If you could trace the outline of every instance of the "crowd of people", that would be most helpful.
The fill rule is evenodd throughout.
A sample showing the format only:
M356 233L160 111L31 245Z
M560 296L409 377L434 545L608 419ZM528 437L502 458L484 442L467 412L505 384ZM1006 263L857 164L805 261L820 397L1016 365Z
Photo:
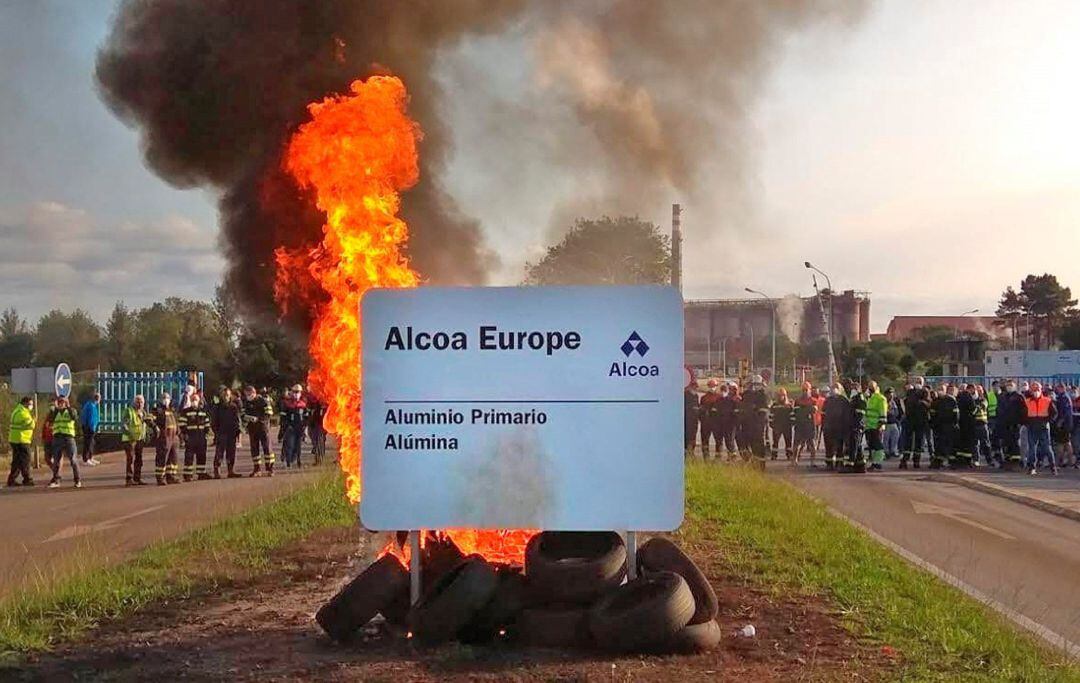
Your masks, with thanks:
M814 468L820 452L824 468L853 472L882 469L887 459L897 459L899 469L920 468L925 457L931 470L946 467L957 469L987 466L1027 471L1034 476L1042 469L1056 475L1060 466L1077 466L1080 453L1080 388L1059 384L1044 388L1039 382L993 381L989 389L978 383L944 383L933 387L917 376L897 390L879 387L876 381L841 380L830 387L815 388L807 381L793 399L783 387L770 394L760 376L754 375L747 384L708 378L703 394L694 380L685 389L685 421L684 444L688 457L696 456L698 444L705 460L779 459L781 453L794 466L805 456Z
M326 407L297 383L276 400L268 390L248 385L239 392L223 385L208 399L195 385L188 385L176 401L169 393L162 393L151 406L143 395L136 395L124 409L120 429L120 439L126 462L125 486L138 486L150 483L143 478L144 449L153 448L154 480L161 486L201 480L243 477L237 470L236 455L242 433L248 436L252 465L248 477L273 476L277 458L271 445L272 422L277 414L278 429L276 437L286 467L301 467L304 442L309 442L316 465L321 460L326 436L322 426ZM49 488L58 488L62 482L61 472L64 461L68 461L75 488L82 488L81 468L100 465L94 454L99 433L101 396L95 392L76 410L68 398L54 397L41 427L41 440L51 472ZM9 439L12 449L12 463L6 486L33 486L30 449L37 428L33 396L24 396L11 414Z

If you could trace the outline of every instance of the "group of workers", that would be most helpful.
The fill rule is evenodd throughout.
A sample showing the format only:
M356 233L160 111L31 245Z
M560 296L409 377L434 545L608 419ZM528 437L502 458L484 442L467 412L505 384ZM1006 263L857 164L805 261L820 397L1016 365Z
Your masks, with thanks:
M817 390L806 382L793 400L782 387L770 398L760 376L754 376L745 388L734 382L707 379L705 393L699 395L696 379L685 388L684 448L693 456L699 437L703 459L722 459L778 459L782 445L785 457L795 466L806 453L813 468L820 449L826 468L852 472L882 469L887 458L899 458L899 469L920 468L924 454L931 469L994 466L1037 474L1042 467L1057 475L1059 465L1079 465L1080 437L1080 388L1058 384L1046 390L1037 382L994 381L988 391L982 384L954 383L931 387L918 376L896 393L892 388L880 389L876 381L860 383L847 379Z
M248 436L253 467L248 477L273 476L276 457L270 443L271 422L275 412L275 401L267 390L248 385L238 394L224 385L208 399L193 385L188 385L177 401L165 391L152 406L139 394L122 410L121 441L126 461L125 486L139 486L150 482L143 480L143 450L148 446L154 448L154 478L160 486L200 480L243 477L236 470L236 454L242 433ZM60 487L63 460L68 459L75 488L82 488L80 467L100 464L93 456L100 419L100 395L95 393L76 411L67 397L55 397L41 427L42 439L51 473L50 488ZM302 444L307 437L318 465L325 442L323 427L324 406L298 383L285 391L276 411L280 417L278 437L286 467L300 467ZM33 396L24 396L11 414L9 439L12 449L12 463L6 486L33 486L30 451L36 427ZM77 447L77 435L84 439L81 454ZM214 447L212 463L207 461L210 445Z

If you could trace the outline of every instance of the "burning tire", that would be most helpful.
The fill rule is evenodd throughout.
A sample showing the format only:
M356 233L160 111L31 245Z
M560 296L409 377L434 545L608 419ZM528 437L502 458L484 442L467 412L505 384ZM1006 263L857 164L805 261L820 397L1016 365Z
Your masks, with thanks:
M416 640L427 645L433 645L453 639L491 600L498 585L498 577L493 567L479 555L468 557L456 567L442 576L413 608L409 615L409 622Z
M689 625L703 624L715 619L718 612L718 601L714 590L708 580L694 562L673 543L666 538L654 537L641 546L638 553L638 567L646 574L661 571L669 571L680 575L686 582L694 598L696 609Z
M492 597L488 602L461 631L458 636L463 643L478 644L493 640L510 627L525 607L526 597L526 587L525 580L519 569L503 568L498 571L498 584Z
M389 554L370 565L328 602L320 608L316 615L316 620L329 636L340 642L348 641L355 632L403 594L408 592L408 573L400 561Z
M663 653L688 654L697 654L714 649L722 640L723 634L719 625L714 619L698 624L688 625L681 630L658 650Z
M565 648L582 647L590 643L588 624L588 609L576 605L550 605L552 606L528 608L521 612L514 626L514 632L517 639L526 646L537 647Z
M620 536L613 532L542 532L531 539L525 551L525 572L532 595L542 602L588 604L605 591L620 584L626 571L626 549Z
M610 590L589 611L589 629L597 644L606 649L618 651L645 651L663 646L686 627L695 612L694 598L685 580L679 574L664 571L644 576Z

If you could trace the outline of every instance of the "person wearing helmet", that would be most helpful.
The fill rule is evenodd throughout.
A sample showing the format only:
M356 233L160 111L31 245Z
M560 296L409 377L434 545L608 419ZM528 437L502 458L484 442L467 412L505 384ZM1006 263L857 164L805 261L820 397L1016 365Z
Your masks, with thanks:
M304 434L304 428L307 423L307 405L303 395L303 387L299 384L292 386L282 400L281 414L282 451L287 469L295 465L297 469L301 467L302 442Z
M789 398L786 389L782 387L777 390L776 400L771 407L770 414L770 422L772 437L771 443L772 447L772 460L778 459L780 443L784 443L785 458L789 461L794 461L794 439L793 435L795 423L794 417L795 405Z
M169 393L165 392L161 396L158 402L152 411L152 420L155 427L155 477L157 485L180 484L178 459L179 431L178 411Z

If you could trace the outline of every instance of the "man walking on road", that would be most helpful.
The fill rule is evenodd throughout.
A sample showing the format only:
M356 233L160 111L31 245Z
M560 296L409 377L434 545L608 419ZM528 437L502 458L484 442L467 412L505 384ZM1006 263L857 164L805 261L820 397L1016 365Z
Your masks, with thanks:
M82 405L80 420L83 439L82 461L85 465L93 467L101 463L93 457L96 439L96 435L100 421L100 394L96 393Z
M59 397L56 401L56 405L48 414L45 421L46 426L50 427L53 435L52 472L52 478L48 488L59 488L61 479L60 469L64 456L68 458L73 474L75 488L82 488L76 445L76 426L79 421L79 417L74 409L70 405L67 398Z
M17 476L22 478L21 486L33 486L34 482L30 470L30 447L35 427L35 420L33 412L33 396L24 396L11 415L9 423L9 441L12 451L12 458L10 472L7 481L7 487L17 486Z
M147 435L147 423L149 419L144 407L146 401L142 395L136 395L131 404L126 408L122 423L122 441L126 464L125 475L125 486L140 486L144 484L141 478L144 445Z
M173 484L179 484L178 446L179 436L179 427L177 413L171 402L171 396L167 393L163 393L159 402L153 411L153 421L156 429L155 450L155 476L158 485Z

